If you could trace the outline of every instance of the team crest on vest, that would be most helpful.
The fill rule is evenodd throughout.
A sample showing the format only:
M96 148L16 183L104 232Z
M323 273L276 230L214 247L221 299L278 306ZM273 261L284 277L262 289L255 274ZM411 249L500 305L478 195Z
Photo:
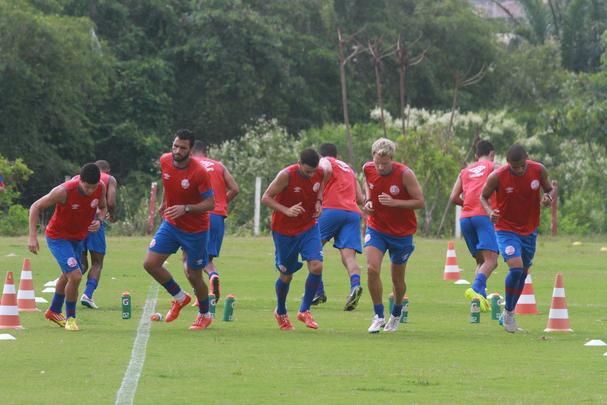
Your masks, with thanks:
M391 185L393 186L390 186L389 190L392 195L397 195L400 191L399 187L395 185Z
M67 265L70 267L76 267L77 265L77 260L73 257L69 257L67 260Z
M188 189L190 187L190 183L188 179L183 179L181 182L181 187L184 189Z
M533 180L530 185L531 187L531 189L536 190L539 188L540 184L541 183L537 180Z
M98 199L93 199L90 204L91 208L96 208L98 205L98 201L99 203Z
M318 192L320 188L320 184L321 183L317 182L313 185L313 190L314 192Z

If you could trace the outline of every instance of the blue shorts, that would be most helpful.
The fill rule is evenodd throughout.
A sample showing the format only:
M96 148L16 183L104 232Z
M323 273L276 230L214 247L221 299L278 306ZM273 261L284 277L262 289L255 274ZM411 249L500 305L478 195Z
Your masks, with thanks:
M480 250L487 250L495 252L498 252L498 246L494 226L489 217L487 216L471 216L473 217L461 218L460 223L462 234L466 242L468 248L472 256L476 256L476 253Z
M63 273L69 273L76 270L81 271L82 268L80 260L83 250L83 241L77 241L61 239L54 239L47 236L46 238L48 247L59 265Z
M223 242L224 234L225 229L224 224L225 217L215 214L210 214L210 221L209 238L207 246L207 251L210 258L218 257Z
M323 210L318 222L320 233L321 241L325 242L334 238L334 242L333 247L340 249L349 248L354 250L359 253L362 253L361 245L360 214L351 211L327 208Z
M399 237L386 234L373 229L367 226L366 231L364 247L372 246L384 253L388 250L389 252L391 262L397 265L406 263L415 249L413 242L413 235Z
M98 253L105 255L106 251L106 245L104 228L104 224L105 223L101 222L101 226L97 232L89 232L86 238L83 242L83 252L90 251Z
M496 232L499 249L505 262L514 257L521 257L523 262L523 267L528 268L532 265L532 261L536 250L537 230L529 235L521 235L513 232L505 231L498 231Z
M294 236L283 235L273 231L272 235L275 247L275 264L277 269L284 274L292 274L301 269L303 263L298 260L300 255L304 261L318 260L322 262L323 258L322 247L318 225L317 223L315 226L306 231Z
M173 254L181 247L187 256L187 264L190 269L201 270L208 264L207 245L209 232L205 231L196 233L190 233L181 230L164 220L160 226L149 245L149 250L161 254Z

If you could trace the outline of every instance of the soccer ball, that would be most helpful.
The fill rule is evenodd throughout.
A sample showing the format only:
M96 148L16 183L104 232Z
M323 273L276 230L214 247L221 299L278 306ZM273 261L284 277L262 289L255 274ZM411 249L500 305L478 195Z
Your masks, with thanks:
M162 321L163 317L161 313L155 313L151 315L150 318L151 321Z

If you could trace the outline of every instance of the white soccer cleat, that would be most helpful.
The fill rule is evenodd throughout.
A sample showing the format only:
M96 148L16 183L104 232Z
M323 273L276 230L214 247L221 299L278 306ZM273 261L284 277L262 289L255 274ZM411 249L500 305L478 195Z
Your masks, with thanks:
M388 321L385 325L383 330L385 331L383 332L394 332L398 329L400 321L400 317L396 317L392 315L391 315Z
M384 318L378 318L380 317L376 314L373 319L372 322L371 326L368 328L368 332L371 333L378 333L381 329L386 323Z
M503 325L505 330L510 333L514 333L523 330L518 327L518 326L514 317L514 311L512 311L504 310L503 315Z
M80 301L81 305L85 306L91 309L98 309L98 307L91 298L84 294L81 295Z

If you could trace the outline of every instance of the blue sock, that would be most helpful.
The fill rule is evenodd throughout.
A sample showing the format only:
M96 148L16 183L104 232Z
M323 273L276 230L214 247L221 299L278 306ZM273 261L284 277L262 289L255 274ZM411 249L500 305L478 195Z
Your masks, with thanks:
M275 288L277 299L277 307L276 312L280 315L285 315L287 312L286 303L286 299L289 291L290 283L284 283L279 277L275 284Z
M528 270L523 269L523 272L520 277L515 296L514 303L515 307L522 293L527 275L528 274Z
M374 311L376 315L378 315L379 318L384 318L384 305L382 304L374 304Z
M219 274L215 271L213 271L208 274L209 279L210 279L214 276L219 276Z
M519 297L522 290L523 289L519 290L519 285L521 278L523 274L523 268L510 268L510 269L505 279L505 309L509 311L514 310Z
M354 287L360 286L360 275L356 274L354 274L350 276L350 281L351 289L356 288Z
M483 273L479 272L476 276L476 277L472 285L472 289L479 294L486 298L486 282L487 278Z
M64 305L65 296L55 292L53 296L52 302L50 307L51 311L58 313L62 313L63 303Z
M309 273L305 285L304 296L301 303L300 308L300 312L304 312L309 310L312 301L318 289L319 285L322 280L322 275L316 275L312 273Z
M170 280L162 284L162 285L166 290L166 291L174 297L178 295L182 291L180 287L175 281L172 277Z
M206 314L208 311L209 313L209 299L207 298L204 300L198 300L199 312L201 314Z
M325 292L324 289L324 284L322 280L321 280L318 286L318 290L317 288L316 293L317 296L323 294Z
M65 302L66 306L66 318L70 318L71 317L75 318L76 316L76 301L67 301Z
M98 283L99 282L95 279L89 279L86 284L86 287L84 293L86 296L92 299L94 293L97 287Z
M397 318L400 318L401 316L403 306L402 303L399 305L394 304L391 315Z

